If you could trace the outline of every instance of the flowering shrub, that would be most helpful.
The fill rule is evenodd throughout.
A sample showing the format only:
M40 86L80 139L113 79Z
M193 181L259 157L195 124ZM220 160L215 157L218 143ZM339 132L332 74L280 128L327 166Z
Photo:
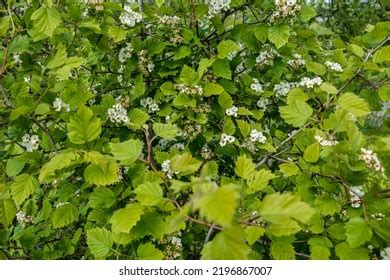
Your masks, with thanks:
M389 44L390 23L384 22L367 26L365 33L344 42L331 30L316 23L316 11L300 1L243 0L171 1L169 5L160 0L153 5L139 5L133 1L32 1L8 1L1 7L0 34L2 38L0 80L1 101L0 110L0 259L250 259L388 259L390 250L389 165L390 141L385 113L390 92L390 48Z

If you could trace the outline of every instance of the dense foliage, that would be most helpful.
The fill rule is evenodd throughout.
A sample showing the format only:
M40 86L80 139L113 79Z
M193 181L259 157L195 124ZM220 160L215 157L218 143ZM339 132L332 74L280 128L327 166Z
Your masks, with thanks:
M362 259L382 259L390 256L390 189L388 185L390 142L386 110L390 96L390 23L384 22L365 26L363 33L346 41L330 29L317 22L315 9L298 1L249 0L169 1L169 5L159 0L153 5L116 1L34 0L22 1L4 0L0 8L0 35L2 39L0 54L0 259Z

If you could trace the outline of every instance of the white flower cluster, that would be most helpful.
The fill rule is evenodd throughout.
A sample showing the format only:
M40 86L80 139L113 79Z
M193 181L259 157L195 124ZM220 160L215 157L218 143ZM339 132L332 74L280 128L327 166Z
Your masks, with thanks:
M147 54L147 50L143 50L139 52L139 59L138 66L141 72L147 75L153 71L155 66L155 64L151 61L148 58Z
M24 212L23 211L19 211L16 215L17 222L24 228L26 225L27 224L31 223L31 224L35 222L35 218L32 216L28 215Z
M257 93L261 93L264 92L261 84L260 84L258 79L254 78L253 77L253 82L250 87L251 87L251 89Z
M172 145L172 148L175 148L179 150L184 150L185 148L185 147L184 143L174 143L176 144Z
M364 195L364 191L362 190L362 186L353 186L352 188L351 186L349 190L351 207L355 208L359 208L362 203L362 199Z
M275 0L276 9L273 13L271 17L271 21L274 21L281 18L286 18L286 17L295 15L300 9L301 7L297 2L296 0Z
M370 216L372 219L376 219L377 221L381 221L386 217L385 214L381 213L373 213L375 214L371 214Z
M188 86L184 84L178 84L174 87L181 93L184 93L188 95L199 95L199 96L203 95L203 89L202 87L197 85L193 86Z
M334 140L333 136L331 136L327 139L319 135L315 135L315 137L314 137L317 142L322 146L333 146L338 144L339 142L336 140Z
M343 70L340 64L335 62L327 61L326 60L325 64L328 68L336 72L343 72Z
M182 233L178 231L177 236L170 236L161 240L156 241L164 247L164 251L165 259L168 260L173 260L177 259L181 256L183 248L181 238ZM154 238L151 240L155 241Z
M161 165L161 169L169 179L172 179L174 174L178 174L180 172L173 172L171 169L171 161L169 160L165 160Z
M109 118L111 122L119 124L123 123L124 124L129 122L129 118L127 114L127 110L123 107L121 103L117 103L107 110L107 113Z
M369 149L361 148L361 155L359 155L359 159L363 160L366 164L368 168L373 169L378 172L384 172L384 168L379 160L379 159L376 153Z
M303 86L307 88L313 88L314 86L318 86L322 84L322 79L319 77L312 78L312 79L307 77L303 77L299 83L300 86Z
M209 8L207 18L211 19L212 18L216 15L220 13L222 11L226 11L230 8L230 4L231 0L207 0L209 1L205 1L209 4Z
M67 111L65 112L70 112L71 108L70 110L70 105L66 103L60 98L56 98L54 102L53 100L53 108L56 110L54 111L60 112L63 108Z
M226 115L230 116L237 117L238 113L238 108L236 106L232 106L231 108L226 109L225 114L226 112Z
M222 133L221 138L219 144L219 145L223 147L224 146L228 143L234 143L236 139L234 136L225 134L226 133Z
M251 142L257 142L262 143L262 144L266 142L266 138L263 134L262 132L255 130L257 129L252 129L250 133L250 138Z
M176 16L171 16L165 15L161 17L159 17L159 23L162 24L168 25L172 27L173 27L179 24L180 22L180 18Z
M38 135L33 135L25 134L22 138L22 143L21 145L25 148L27 152L31 152L38 149L40 143L40 139L39 139Z
M13 62L16 64L21 64L22 62L21 58L20 60L20 55L19 53L15 53L13 56Z
M269 103L269 100L266 98L261 98L257 101L257 105L259 108L259 110L263 112L266 111L267 107Z
M124 11L122 11L120 16L119 18L122 24L126 25L130 27L134 27L136 24L137 23L141 22L143 18L141 14L137 12L133 11L130 5L126 5L124 8Z
M390 260L390 247L386 247L388 248L383 248L385 249L381 250L380 254L383 260Z
M147 108L149 113L153 113L160 110L158 109L160 109L158 104L150 97L146 97L146 98L140 100L140 105L146 108Z
M275 93L277 98L278 97L282 97L287 95L291 89L293 89L296 85L296 83L290 82L282 82L278 84L275 84L273 90Z
M126 62L127 59L131 57L132 53L134 50L131 44L132 43L127 43L126 46L120 49L118 57L119 61L122 63Z
M275 49L272 48L268 51L264 51L260 52L258 56L256 58L256 64L257 66L272 65L273 63L273 59L277 57L279 55Z
M209 147L206 142L206 144L202 147L201 152L201 156L206 160L208 160L212 158L214 154L210 147Z
M287 63L289 66L295 69L300 68L300 67L305 65L306 63L305 61L300 54L294 54L293 57L293 59L288 60Z

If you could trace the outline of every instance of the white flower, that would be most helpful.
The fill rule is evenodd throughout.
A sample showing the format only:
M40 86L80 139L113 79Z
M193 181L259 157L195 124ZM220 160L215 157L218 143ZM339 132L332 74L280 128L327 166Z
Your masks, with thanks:
M381 250L380 254L383 260L390 260L390 247L388 247L384 248L383 250Z
M21 145L25 148L27 152L31 152L38 149L39 148L40 140L38 136L39 135L33 135L25 134L22 138L22 143Z
M168 25L172 27L174 27L180 23L180 18L176 16L171 16L165 15L161 17L159 17L159 22L160 24L164 24Z
M278 84L275 84L273 90L275 93L277 97L279 97L286 96L289 92L289 91L295 87L295 83L286 82L282 82Z
M20 55L19 53L15 53L13 56L13 62L16 64L21 64L22 62L21 58L20 60Z
M254 78L253 77L253 82L250 87L251 87L251 89L257 93L261 93L264 92L262 86L259 82L258 79Z
M146 98L140 100L140 105L146 108L147 108L149 113L153 113L160 110L158 109L160 109L158 104L150 97L146 97Z
M130 5L126 5L119 18L122 24L126 25L130 27L134 27L136 24L137 23L141 22L143 18L141 14L137 12L133 11Z
M170 179L172 179L174 174L178 174L180 172L173 172L171 169L171 161L169 160L165 160L161 165L161 169L164 173L165 171L166 176Z
M209 4L209 8L207 18L211 19L213 17L218 14L222 11L226 11L230 8L230 4L231 0L208 0L205 2Z
M226 133L222 133L221 136L220 143L219 141L220 146L224 146L228 143L234 143L236 139L235 138L234 136L225 134Z
M70 204L69 202L60 202L56 204L55 207L56 208L58 208L65 205Z
M60 98L56 98L54 102L53 103L53 108L56 110L54 111L60 112L64 107L66 111L66 112L70 112L70 105L66 103Z
M24 78L24 82L29 83L31 82L31 77L27 76L25 77Z
M268 103L269 105L269 100L266 98L261 98L256 102L258 103L256 103L259 108L259 110L263 112L266 111L267 107Z
M268 51L264 51L260 52L258 56L256 58L256 65L261 66L268 65L272 65L273 63L273 59L279 55L275 49L272 48Z
M275 2L276 8L271 17L271 21L274 21L280 18L286 18L286 17L295 15L300 9L301 7L297 2L296 0L275 0Z
M383 173L385 171L376 153L375 153L371 150L363 148L361 148L361 154L359 155L359 159L364 161L365 162L367 167L371 169L373 169L378 172L382 172Z
M123 123L124 124L129 122L129 118L127 114L127 110L119 103L117 103L107 110L107 113L109 118L111 122L119 124Z
M302 59L302 56L298 54L294 54L293 59L288 60L287 63L287 64L293 68L295 68L295 69L305 65L306 63L304 59Z
M327 67L336 72L343 72L343 70L340 64L335 62L327 61L326 60L325 64Z
M315 135L315 137L314 137L317 142L322 146L333 146L338 144L339 142L332 137L331 137L327 139L326 139L323 137L319 135Z
M125 47L121 48L119 52L118 58L121 63L123 63L128 59L131 57L132 53L134 50L131 44L132 43L127 43ZM123 66L122 64L121 67ZM120 72L122 72L121 70Z
M266 142L266 138L263 134L262 132L255 130L257 129L252 129L250 133L250 141L253 142L257 142L262 143L262 144Z
M304 86L308 88L312 88L317 85L318 86L322 84L322 79L320 77L316 77L312 79L308 78L309 77L303 77L299 83L300 86Z
M35 222L35 218L32 216L27 215L25 212L21 211L19 211L18 213L17 211L16 217L17 221L22 227L23 228L29 223L33 223Z
M228 116L232 116L237 117L238 113L238 108L236 106L232 106L231 108L226 109L226 113Z

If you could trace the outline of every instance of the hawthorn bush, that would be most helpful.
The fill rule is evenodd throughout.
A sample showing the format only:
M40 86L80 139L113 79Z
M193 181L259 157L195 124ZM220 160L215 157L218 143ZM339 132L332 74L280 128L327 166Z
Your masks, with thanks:
M390 94L390 23L386 22L363 26L362 34L344 42L337 34L317 22L315 9L298 1L249 0L171 1L157 0L155 4L101 1L48 0L6 1L1 6L0 34L2 39L0 81L1 101L0 116L0 259L367 259L388 259L390 254L390 189L388 184L390 145L388 122L385 116Z

